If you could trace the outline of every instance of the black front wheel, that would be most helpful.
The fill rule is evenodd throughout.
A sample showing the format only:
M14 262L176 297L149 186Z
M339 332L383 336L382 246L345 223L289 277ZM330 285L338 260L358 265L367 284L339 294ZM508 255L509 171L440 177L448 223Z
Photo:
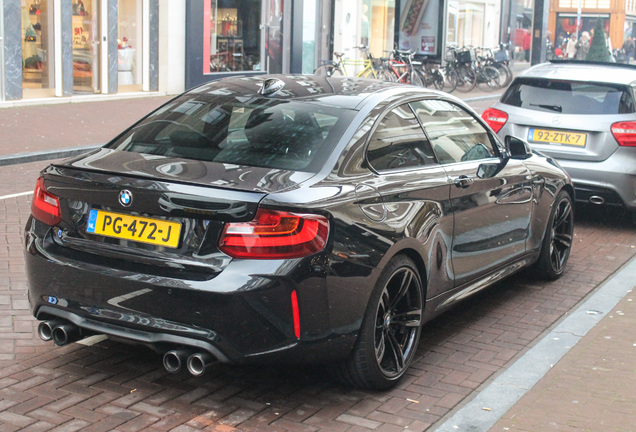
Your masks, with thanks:
M555 280L562 276L569 257L573 241L574 212L572 200L571 196L565 191L561 191L558 195L553 205L550 216L549 222L544 235L540 256L536 264L536 269L540 277L549 280Z
M405 256L400 255L393 258L385 268L377 282L368 305L357 342L349 358L342 363L339 368L340 376L348 383L354 386L377 390L388 389L397 383L414 359L420 336L424 303L422 285L418 270L412 260Z

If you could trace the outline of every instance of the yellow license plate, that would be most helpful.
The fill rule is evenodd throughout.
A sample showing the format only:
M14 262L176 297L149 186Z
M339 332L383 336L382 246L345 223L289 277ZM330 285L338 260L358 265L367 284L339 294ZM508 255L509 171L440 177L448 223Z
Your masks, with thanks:
M165 220L141 217L92 209L89 214L89 220L87 226L87 233L102 235L115 238L124 239L164 246L170 248L177 248L179 243L181 227L180 223Z
M585 147L587 135L583 133L568 132L562 131L557 131L538 129L531 128L528 133L528 141L547 143L570 145Z

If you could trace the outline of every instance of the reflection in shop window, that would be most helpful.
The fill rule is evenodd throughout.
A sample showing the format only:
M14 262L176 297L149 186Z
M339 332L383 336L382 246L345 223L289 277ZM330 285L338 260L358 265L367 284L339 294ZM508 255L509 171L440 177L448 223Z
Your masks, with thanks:
M209 0L204 6L204 52L203 73L242 71L261 70L260 59L260 24L261 0Z
M142 78L142 31L141 16L142 0L118 0L118 25L117 29L118 55L118 91L130 90L132 91L141 90Z
M72 2L72 29L73 75L73 88L74 92L85 93L100 93L99 68L99 46L98 0L78 0Z
M24 97L39 97L52 95L55 87L54 77L53 0L34 0L32 1L23 1L21 8L22 55L23 85Z
M460 4L458 24L458 41L460 45L465 46L470 45L476 47L483 46L484 22L484 5L469 2Z

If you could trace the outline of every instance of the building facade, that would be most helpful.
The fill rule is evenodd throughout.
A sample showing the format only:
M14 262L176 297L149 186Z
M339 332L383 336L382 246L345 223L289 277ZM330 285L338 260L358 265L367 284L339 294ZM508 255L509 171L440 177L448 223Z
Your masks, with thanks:
M601 20L612 49L621 48L627 37L636 37L636 0L550 0L550 13L548 26L551 33L551 39L555 46L563 45L569 36L573 34L580 34L584 31L590 33L596 24L597 20ZM579 15L580 7L580 21L576 19Z
M158 37L159 19L158 0L2 0L0 15L1 57L1 100L13 100L95 94L109 94L139 91L156 91L158 87Z
M349 58L359 58L364 54L359 45L368 46L374 57L386 57L394 47L413 50L420 55L441 60L446 45L494 46L499 42L500 0L136 0L0 0L0 101L34 101L44 98L54 98L133 94L137 92L158 92L174 94L204 82L229 76L269 73L310 73L325 59L332 59L332 52L345 52Z

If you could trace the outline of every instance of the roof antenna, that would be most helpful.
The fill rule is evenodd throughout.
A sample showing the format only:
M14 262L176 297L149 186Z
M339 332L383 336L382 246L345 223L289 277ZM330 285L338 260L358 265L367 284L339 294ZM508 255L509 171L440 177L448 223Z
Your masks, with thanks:
M267 95L271 95L281 90L285 85L284 81L276 78L270 78L263 81L261 87L258 92L259 94L267 96Z

